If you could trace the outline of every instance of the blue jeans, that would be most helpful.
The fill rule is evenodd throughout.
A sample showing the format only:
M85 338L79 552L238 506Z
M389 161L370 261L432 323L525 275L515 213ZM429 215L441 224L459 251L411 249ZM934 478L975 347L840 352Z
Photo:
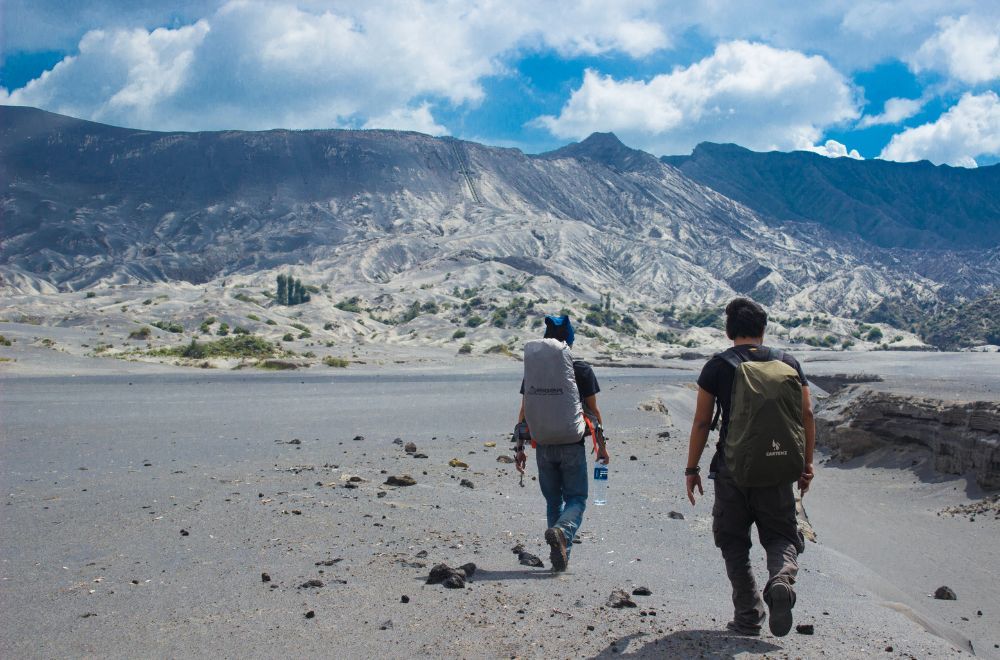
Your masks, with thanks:
M586 450L582 442L568 445L537 445L536 456L540 488L546 500L548 527L560 527L566 536L568 554L572 546L572 542L581 524L588 496L588 475Z

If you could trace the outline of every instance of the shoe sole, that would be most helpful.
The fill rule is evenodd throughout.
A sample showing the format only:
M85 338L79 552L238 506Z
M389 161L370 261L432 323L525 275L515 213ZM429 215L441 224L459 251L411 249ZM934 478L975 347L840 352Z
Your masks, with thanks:
M568 559L565 548L565 537L560 530L553 528L548 528L545 533L545 539L550 547L550 562L554 571L565 571L568 563Z
M782 637L788 634L792 626L792 619L793 596L789 586L781 582L775 582L768 591L769 618L769 628L772 634L778 637Z

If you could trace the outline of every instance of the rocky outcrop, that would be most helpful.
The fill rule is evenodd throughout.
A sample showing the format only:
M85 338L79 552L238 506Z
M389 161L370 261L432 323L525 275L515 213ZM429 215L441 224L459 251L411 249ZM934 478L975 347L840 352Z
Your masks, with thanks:
M983 401L969 402L955 402L890 393L855 385L842 390L825 400L817 409L817 443L833 450L837 457L852 458L888 445L906 445L924 448L932 452L935 470L948 474L974 473L977 484L984 489L1000 489L1000 403Z

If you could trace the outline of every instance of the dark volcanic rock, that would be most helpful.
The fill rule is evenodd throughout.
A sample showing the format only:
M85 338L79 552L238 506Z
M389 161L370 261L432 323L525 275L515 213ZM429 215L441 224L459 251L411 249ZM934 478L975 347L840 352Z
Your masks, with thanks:
M472 489L474 488L474 484L471 480L465 479L463 478L460 483L460 486Z
M470 562L463 565L458 569L465 573L466 578L471 578L477 570L476 564Z
M353 439L353 441L363 441L365 440L364 436L360 435L356 435Z
M401 603L405 604L410 602L410 598L406 595L402 595L400 599Z
M633 608L637 607L636 603L632 600L627 592L621 589L616 589L611 594L607 602L607 606L618 609L623 608Z
M519 563L526 566L537 567L545 568L543 562L534 554L522 550L518 555Z
M314 618L316 613L312 610L310 610L305 613L305 618L310 619Z
M460 589L466 587L465 580L459 572L455 572L447 577L442 583L444 587L451 589Z
M415 479L408 475L401 475L399 476L389 476L385 482L385 485L403 487L415 485L416 483Z
M404 452L412 454L418 450L416 444L412 442L408 442L404 447Z
M648 587L642 586L636 588L632 591L632 595L641 596L648 596L652 594L651 590Z
M814 624L800 624L796 626L796 632L800 634L807 635L814 635Z
M310 579L300 585L300 588L320 588L324 586L324 581L317 579Z
M676 511L670 511L668 514L668 518L678 520L684 520L685 516L681 513Z
M261 581L266 583L271 581L271 577L268 573L264 572L262 573L261 574Z
M933 593L935 599L944 600L957 600L957 595L950 587L946 586L941 586L935 590L934 595Z

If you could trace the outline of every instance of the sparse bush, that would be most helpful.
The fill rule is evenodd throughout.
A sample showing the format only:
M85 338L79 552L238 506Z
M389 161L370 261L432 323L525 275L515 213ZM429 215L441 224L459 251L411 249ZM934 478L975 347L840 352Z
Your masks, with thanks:
M182 325L176 322L155 321L151 325L165 331L173 333L183 333L184 329Z
M85 298L89 299L97 297L96 296L96 292L92 291L90 291L86 293Z
M303 332L308 332L311 330L303 324L297 322L293 322L288 325Z
M142 305L146 305L147 306L152 304L153 302L153 300L148 298L142 302Z
M868 332L866 336L866 340L870 342L880 342L883 338L883 334L881 330L876 327L872 327Z
M307 331L302 331L298 336L299 339L305 339L310 338L312 337L311 333Z
M199 359L218 357L254 358L260 359L274 356L276 352L275 346L264 338L253 335L241 335L200 343L193 339L190 344L183 347L172 347L157 349L149 353L150 355L175 356Z
M4 335L0 335L0 346L11 346L13 341L9 339L4 336Z
M277 323L273 320L269 318L265 319L265 324L271 326L277 325Z
M216 333L218 336L228 336L230 330L228 324L224 322L221 322L218 329Z
M247 317L250 320L258 322L261 320L257 315L253 314L248 314Z
M152 334L151 328L147 326L143 326L142 328L131 331L127 339L134 340L149 340Z
M465 330L463 330L459 329L454 332L452 336L453 341L454 340L464 338L467 334Z
M360 298L356 296L343 300L333 305L340 310L355 313L360 313L363 311L359 304L360 302Z
M466 320L465 325L471 328L475 328L481 325L485 322L485 319L477 315L474 315ZM471 352L471 345L470 350Z
M349 365L349 361L344 359L332 356L325 356L323 359L323 364L330 367L341 368L345 368Z
M244 327L240 326L234 327L232 332L236 335L249 335L250 331Z
M667 331L660 331L656 333L655 338L658 341L664 343L675 344L679 343L679 337L675 333Z
M247 294L243 292L239 292L235 294L234 293L233 298L243 302L256 304L255 300Z
M459 348L458 353L461 354L471 354L473 348L471 343L465 343Z
M290 333L285 333L282 338L282 341L286 342L290 342L294 340L294 336Z

